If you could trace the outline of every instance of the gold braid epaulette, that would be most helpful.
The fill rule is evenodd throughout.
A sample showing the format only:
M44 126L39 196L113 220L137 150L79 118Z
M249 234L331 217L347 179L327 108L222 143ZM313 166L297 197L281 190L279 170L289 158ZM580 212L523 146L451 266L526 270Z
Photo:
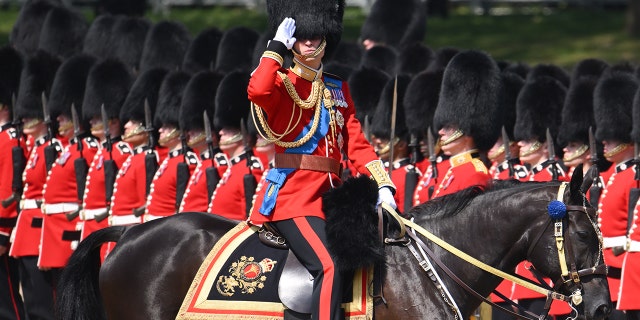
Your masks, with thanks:
M383 187L387 187L391 188L393 193L395 193L396 188L384 167L384 166L381 160L373 160L365 165L371 174L371 178L376 182L379 188Z
M310 140L317 130L320 119L322 101L324 100L325 107L331 108L331 93L324 87L324 83L319 79L312 83L312 92L306 100L302 100L297 93L293 84L289 78L283 73L278 70L278 74L281 78L289 95L297 106L303 109L308 109L315 107L312 126L308 132L298 140L289 142L281 141L282 137L288 134L296 128L301 118L302 113L301 111L295 125L291 126L295 111L292 111L291 118L288 126L284 133L280 134L275 133L269 126L265 118L262 110L259 106L252 104L253 108L254 122L256 117L259 124L262 130L266 135L265 139L281 147L288 148L295 148L301 146Z

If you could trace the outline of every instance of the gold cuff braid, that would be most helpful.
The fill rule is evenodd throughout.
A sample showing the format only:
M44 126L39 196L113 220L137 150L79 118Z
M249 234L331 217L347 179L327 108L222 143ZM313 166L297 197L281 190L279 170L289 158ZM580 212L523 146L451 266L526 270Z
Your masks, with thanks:
M394 184L385 169L383 164L381 160L374 160L365 165L371 174L371 178L376 182L379 188L384 187L389 187L394 194L396 189Z
M284 64L284 60L283 57L279 54L277 52L268 50L263 53L262 57L270 58L273 59L278 62L281 66Z

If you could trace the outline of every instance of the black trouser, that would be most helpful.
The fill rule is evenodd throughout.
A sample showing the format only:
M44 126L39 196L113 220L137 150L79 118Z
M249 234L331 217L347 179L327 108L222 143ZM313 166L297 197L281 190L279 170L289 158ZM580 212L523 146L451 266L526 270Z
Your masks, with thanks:
M297 218L274 222L276 227L287 240L291 250L311 274L314 278L313 292L312 319L317 320L334 320L341 319L340 308L342 289L341 277L339 272L336 268L333 260L328 251L324 220L316 217L299 217Z
M42 319L49 320L54 320L54 292L53 271L43 271L37 268L37 264L38 256L19 257L20 275L20 279L24 298L25 310L28 316L29 320L38 320Z
M25 319L24 314L24 308L22 299L19 293L19 280L18 261L5 253L4 255L0 256L0 319L13 320Z

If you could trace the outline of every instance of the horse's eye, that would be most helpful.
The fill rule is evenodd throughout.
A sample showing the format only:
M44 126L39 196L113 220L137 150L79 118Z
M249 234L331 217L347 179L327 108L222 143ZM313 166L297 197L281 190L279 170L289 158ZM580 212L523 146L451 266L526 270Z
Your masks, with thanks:
M576 232L579 238L584 240L588 238L589 234L589 232L585 231L578 231Z

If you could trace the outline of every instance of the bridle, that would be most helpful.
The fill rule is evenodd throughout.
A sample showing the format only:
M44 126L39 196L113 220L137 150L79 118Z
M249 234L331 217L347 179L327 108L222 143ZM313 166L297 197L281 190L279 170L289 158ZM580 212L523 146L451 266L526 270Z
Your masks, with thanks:
M602 247L602 238L597 225L590 216L595 214L595 209L590 207L564 204L564 194L568 183L564 182L559 186L557 198L549 204L548 209L550 219L531 244L527 253L527 258L536 246L551 223L554 223L554 236L560 264L561 274L560 278L551 289L542 279L542 276L532 268L533 273L540 279L540 285L519 278L487 265L452 246L413 222L399 216L394 209L383 203L381 208L387 211L400 227L400 234L395 238L385 238L384 243L389 244L402 244L411 248L411 242L416 243L423 252L453 280L472 295L520 319L544 319L553 300L561 300L578 306L582 301L582 287L581 277L607 274L607 267L600 259L599 253L593 267L584 269L578 270L571 241L565 241L564 234L566 230L564 223L570 219L568 213L578 212L586 214L598 236L600 251ZM483 270L503 279L509 280L527 288L546 295L545 314L539 316L532 313L526 312L532 318L515 313L488 300L457 277L414 232L420 233L424 237L460 258ZM459 311L454 301L447 301L445 296L445 301L452 309L458 318ZM566 286L571 295L565 295L558 292ZM412 252L422 267L425 263L414 252L413 248ZM406 227L411 228L413 232L406 232Z

